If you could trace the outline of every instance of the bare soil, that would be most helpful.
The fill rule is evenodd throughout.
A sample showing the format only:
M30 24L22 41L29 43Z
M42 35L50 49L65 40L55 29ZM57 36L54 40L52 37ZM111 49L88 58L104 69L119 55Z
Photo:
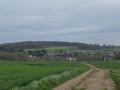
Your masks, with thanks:
M88 65L90 68L90 70L85 72L85 73L82 74L70 80L69 80L66 82L58 86L53 88L52 90L115 90L115 85L113 81L110 77L109 74L109 70L105 69L101 69L91 65L87 64L85 65Z

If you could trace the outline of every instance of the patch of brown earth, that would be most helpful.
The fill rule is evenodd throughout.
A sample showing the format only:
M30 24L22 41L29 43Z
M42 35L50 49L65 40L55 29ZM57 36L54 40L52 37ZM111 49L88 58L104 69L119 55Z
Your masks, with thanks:
M113 81L109 76L109 70L104 70L88 64L85 65L88 65L90 68L90 70L70 80L52 89L53 90L72 90L73 87L74 89L75 90L83 90L81 89L88 90L115 90L115 85Z

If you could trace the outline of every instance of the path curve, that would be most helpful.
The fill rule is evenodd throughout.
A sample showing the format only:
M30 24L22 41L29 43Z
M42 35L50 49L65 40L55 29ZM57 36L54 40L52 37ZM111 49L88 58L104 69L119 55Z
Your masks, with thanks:
M58 86L53 88L52 90L72 90L73 87L74 89L75 90L81 89L88 90L115 90L115 85L113 81L109 76L109 70L106 69L106 70L101 69L86 63L85 64L90 67L90 70L85 72L82 74L72 79L67 81L64 83Z

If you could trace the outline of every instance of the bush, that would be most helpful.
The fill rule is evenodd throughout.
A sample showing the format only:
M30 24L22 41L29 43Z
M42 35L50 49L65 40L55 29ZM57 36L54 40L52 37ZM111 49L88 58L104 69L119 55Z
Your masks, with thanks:
M28 60L28 55L26 53L20 52L15 53L7 52L0 52L0 60L13 61L19 61L24 60Z

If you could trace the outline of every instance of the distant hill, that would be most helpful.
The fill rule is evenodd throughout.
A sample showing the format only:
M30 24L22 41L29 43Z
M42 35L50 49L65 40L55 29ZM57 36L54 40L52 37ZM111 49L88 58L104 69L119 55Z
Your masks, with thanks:
M120 48L120 46L115 46L115 48Z
M38 49L50 47L55 46L76 46L79 48L77 49L86 50L90 50L105 49L111 49L115 47L113 45L109 45L103 44L105 45L101 46L98 44L90 44L75 42L67 42L53 41L26 41L24 42L18 42L12 43L0 44L0 50L4 51L8 50L17 49Z
M0 47L8 47L22 49L32 49L43 48L55 46L76 46L85 45L85 43L81 43L71 42L66 42L52 41L27 41L25 42L20 42L12 43L0 44Z

